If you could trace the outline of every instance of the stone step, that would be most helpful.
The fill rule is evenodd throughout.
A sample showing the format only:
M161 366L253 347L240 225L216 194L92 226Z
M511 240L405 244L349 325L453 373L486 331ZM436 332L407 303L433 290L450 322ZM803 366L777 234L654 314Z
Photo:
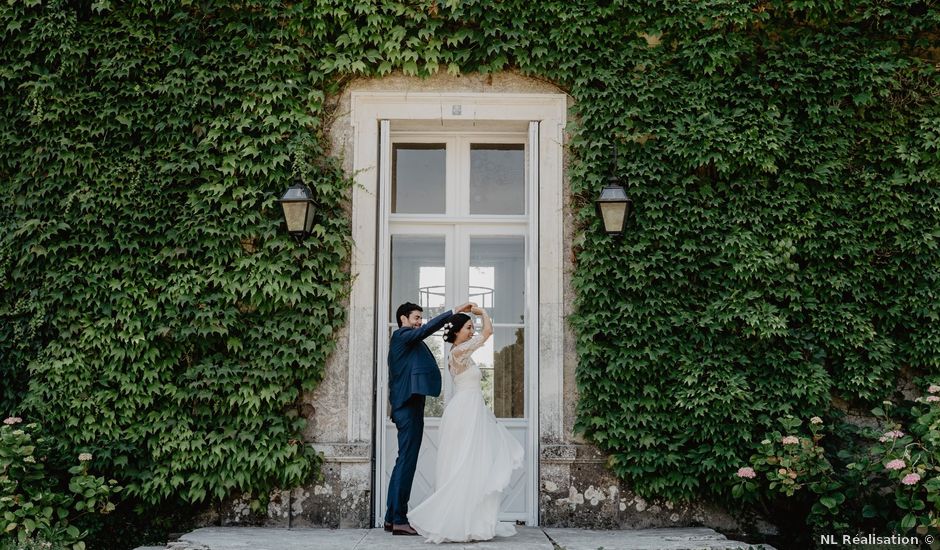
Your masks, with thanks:
M754 545L728 539L723 535L711 529L703 527L690 527L688 528L662 528L635 530L601 530L542 528L547 537L559 547L568 550L596 550L600 548L607 550L705 550L756 549L774 550L770 545Z
M516 536L471 543L449 543L446 550L598 550L688 550L775 549L766 545L755 545L731 540L711 529L699 527L632 530L597 530L525 527L518 527ZM165 547L141 547L135 550L389 550L428 549L422 537L393 536L380 529L264 528L256 527L206 527L186 534Z

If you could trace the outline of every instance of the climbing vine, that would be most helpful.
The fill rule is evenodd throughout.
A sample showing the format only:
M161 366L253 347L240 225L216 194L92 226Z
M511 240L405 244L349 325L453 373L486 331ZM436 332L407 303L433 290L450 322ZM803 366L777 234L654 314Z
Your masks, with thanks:
M71 448L93 451L97 465L121 477L129 492L155 502L176 495L192 501L300 483L316 471L317 459L300 441L305 421L295 407L302 393L315 387L345 319L350 229L346 212L350 181L330 154L326 136L335 98L350 77L516 72L553 81L574 97L568 143L570 202L576 214L573 326L577 332L578 429L611 456L611 469L643 495L678 498L726 490L728 465L745 456L782 413L829 414L833 396L853 403L878 400L892 392L902 374L940 371L940 77L936 66L940 10L929 2L848 0L633 2L338 1L325 3L171 1L155 3L33 1L0 7L0 368L4 411L36 415ZM611 146L619 148L618 172L635 207L623 238L602 235L591 202L608 175ZM317 195L315 235L300 244L285 236L274 200L296 175L308 183Z

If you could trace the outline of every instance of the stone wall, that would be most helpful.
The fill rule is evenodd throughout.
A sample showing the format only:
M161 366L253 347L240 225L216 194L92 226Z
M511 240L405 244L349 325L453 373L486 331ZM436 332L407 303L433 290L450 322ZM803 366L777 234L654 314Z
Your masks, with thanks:
M743 532L745 525L767 534L777 533L774 526L758 518L736 518L716 506L701 501L680 504L667 501L648 501L632 492L606 468L607 457L590 445L578 444L542 445L539 502L541 525L549 527L570 527L600 529L637 529L704 525L723 532Z

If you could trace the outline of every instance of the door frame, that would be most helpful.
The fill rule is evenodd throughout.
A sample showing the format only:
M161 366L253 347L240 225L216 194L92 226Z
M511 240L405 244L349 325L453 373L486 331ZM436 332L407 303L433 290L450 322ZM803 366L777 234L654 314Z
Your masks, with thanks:
M379 192L379 167L391 168L388 159L380 163L380 151L390 151L390 143L379 143L390 134L380 131L380 121L388 120L405 130L433 127L445 130L501 128L528 131L531 163L527 170L535 180L529 192L530 254L528 285L537 309L530 312L533 354L528 385L527 416L529 420L530 482L527 497L528 525L538 525L539 442L562 439L564 431L563 351L564 327L563 288L563 148L567 106L566 94L437 93L371 92L351 92L351 121L353 129L352 264L353 283L350 297L347 394L347 436L349 443L372 443L373 526L381 525L377 504L385 500L380 471L375 468L378 448L379 416L374 395L385 366L384 357L380 357L377 333L377 299L386 280L378 271L376 251L381 240L380 231L387 231L387 225L378 214L387 211L385 194Z

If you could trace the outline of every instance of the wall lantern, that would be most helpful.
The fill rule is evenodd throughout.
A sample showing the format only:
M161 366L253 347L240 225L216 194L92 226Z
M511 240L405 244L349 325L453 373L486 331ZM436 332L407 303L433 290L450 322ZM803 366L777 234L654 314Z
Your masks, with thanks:
M599 197L595 202L598 214L604 225L605 232L609 235L623 235L627 218L630 212L631 202L627 196L625 190L619 183L619 179L616 175L617 161L616 145L613 152L613 163L607 185L603 188Z
M298 179L284 194L278 201L282 207L287 229L289 234L299 239L303 239L310 234L313 224L314 208L312 194L309 188Z

